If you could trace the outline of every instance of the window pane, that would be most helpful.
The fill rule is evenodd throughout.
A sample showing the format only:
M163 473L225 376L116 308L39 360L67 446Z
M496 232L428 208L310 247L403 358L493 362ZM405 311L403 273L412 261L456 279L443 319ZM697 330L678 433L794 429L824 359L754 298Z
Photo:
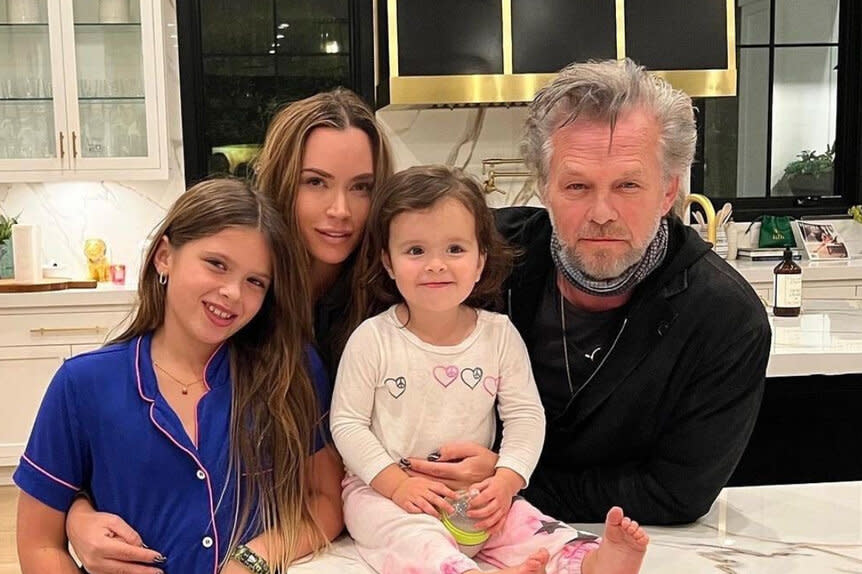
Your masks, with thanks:
M838 43L838 8L839 0L780 0L776 2L775 35L775 43Z
M810 195L815 194L832 195L831 165L822 166L809 162L807 166L791 165L806 150L812 150L819 154L825 153L827 146L833 146L835 141L837 92L837 47L776 48L773 95L773 125L771 182L773 195ZM814 170L819 177L819 182L808 181L795 186L793 172L803 168L802 174ZM790 165L790 172L784 172Z
M704 127L704 157L703 161L704 177L704 193L711 197L736 197L738 99L734 97L705 98L698 106Z
M204 144L209 154L208 172L245 175L263 140L268 122L275 111L284 104L339 85L348 85L350 80L350 3L344 0L207 0L200 3L203 69Z
M766 197L766 175L768 104L768 48L741 48L739 54L738 96L733 97L705 98L698 103L699 110L698 121L703 125L703 191L710 197L732 198L737 197Z
M274 22L273 5L271 0L247 0L239 2L235 0L207 0L201 3L201 33L202 51L206 54L229 54L258 55L267 54L274 45Z
M770 114L768 100L768 85L769 53L767 48L740 49L738 93L739 103L737 162L738 160L737 183L737 197L764 197L766 192L767 130Z
M767 44L769 40L770 12L770 0L738 0L737 5L738 8L737 13L738 44Z

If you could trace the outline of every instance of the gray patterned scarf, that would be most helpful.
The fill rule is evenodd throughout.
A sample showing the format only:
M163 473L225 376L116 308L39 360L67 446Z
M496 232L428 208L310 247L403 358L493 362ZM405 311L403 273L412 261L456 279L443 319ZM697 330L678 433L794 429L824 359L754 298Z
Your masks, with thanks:
M617 277L606 279L598 279L591 277L575 266L568 256L560 242L555 231L553 232L550 245L552 257L557 268L571 285L588 294L598 296L615 296L630 290L642 281L652 272L661 265L666 255L668 240L668 224L666 219L662 218L655 237L647 247L644 257L638 262L627 269Z

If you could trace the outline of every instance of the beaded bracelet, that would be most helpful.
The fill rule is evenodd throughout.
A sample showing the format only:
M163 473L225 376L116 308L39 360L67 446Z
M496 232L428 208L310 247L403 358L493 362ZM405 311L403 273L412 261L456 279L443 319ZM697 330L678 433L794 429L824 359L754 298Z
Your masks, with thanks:
M262 558L244 544L241 544L236 547L231 556L235 560L253 574L270 574L270 569L265 559Z

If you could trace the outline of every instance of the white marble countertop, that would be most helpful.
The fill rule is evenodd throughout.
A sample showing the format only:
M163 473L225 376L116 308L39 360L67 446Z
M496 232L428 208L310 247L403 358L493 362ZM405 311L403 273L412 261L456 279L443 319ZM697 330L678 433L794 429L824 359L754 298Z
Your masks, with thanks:
M790 318L770 316L769 320L773 330L772 345L767 372L769 377L821 374L833 374L862 373L862 300L804 300L802 313L798 317Z
M862 258L857 257L846 260L832 261L814 261L803 259L795 262L803 269L803 281L862 280ZM741 259L727 261L732 266L750 283L771 283L773 279L773 269L779 263L775 261L753 261Z
M647 527L651 540L641 574L782 574L797 573L814 574L862 572L862 482L812 484L725 488L707 515L691 525L668 527ZM292 574L368 574L374 572L359 560L350 539L342 537L329 552L311 562L290 568ZM599 533L598 524L576 524L576 528Z

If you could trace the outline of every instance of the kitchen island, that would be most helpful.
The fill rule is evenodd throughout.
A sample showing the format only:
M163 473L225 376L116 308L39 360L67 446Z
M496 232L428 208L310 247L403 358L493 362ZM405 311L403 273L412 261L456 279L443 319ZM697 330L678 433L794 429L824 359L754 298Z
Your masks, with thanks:
M803 300L803 312L797 317L769 317L773 335L767 374L768 378L812 375L817 374L828 375L857 374L862 373L862 300Z
M647 527L651 541L641 572L645 574L782 574L795 573L816 574L862 572L862 482L831 483L725 488L707 515L691 525L668 527ZM341 537L329 552L313 561L290 569L290 574L368 574L374 571L361 563L349 537ZM600 533L600 524L576 524L576 528Z
M730 482L733 486L852 480L862 480L862 442L858 430L859 412L862 405L862 300L803 300L803 313L796 318L770 317L773 334L763 403L749 444Z

